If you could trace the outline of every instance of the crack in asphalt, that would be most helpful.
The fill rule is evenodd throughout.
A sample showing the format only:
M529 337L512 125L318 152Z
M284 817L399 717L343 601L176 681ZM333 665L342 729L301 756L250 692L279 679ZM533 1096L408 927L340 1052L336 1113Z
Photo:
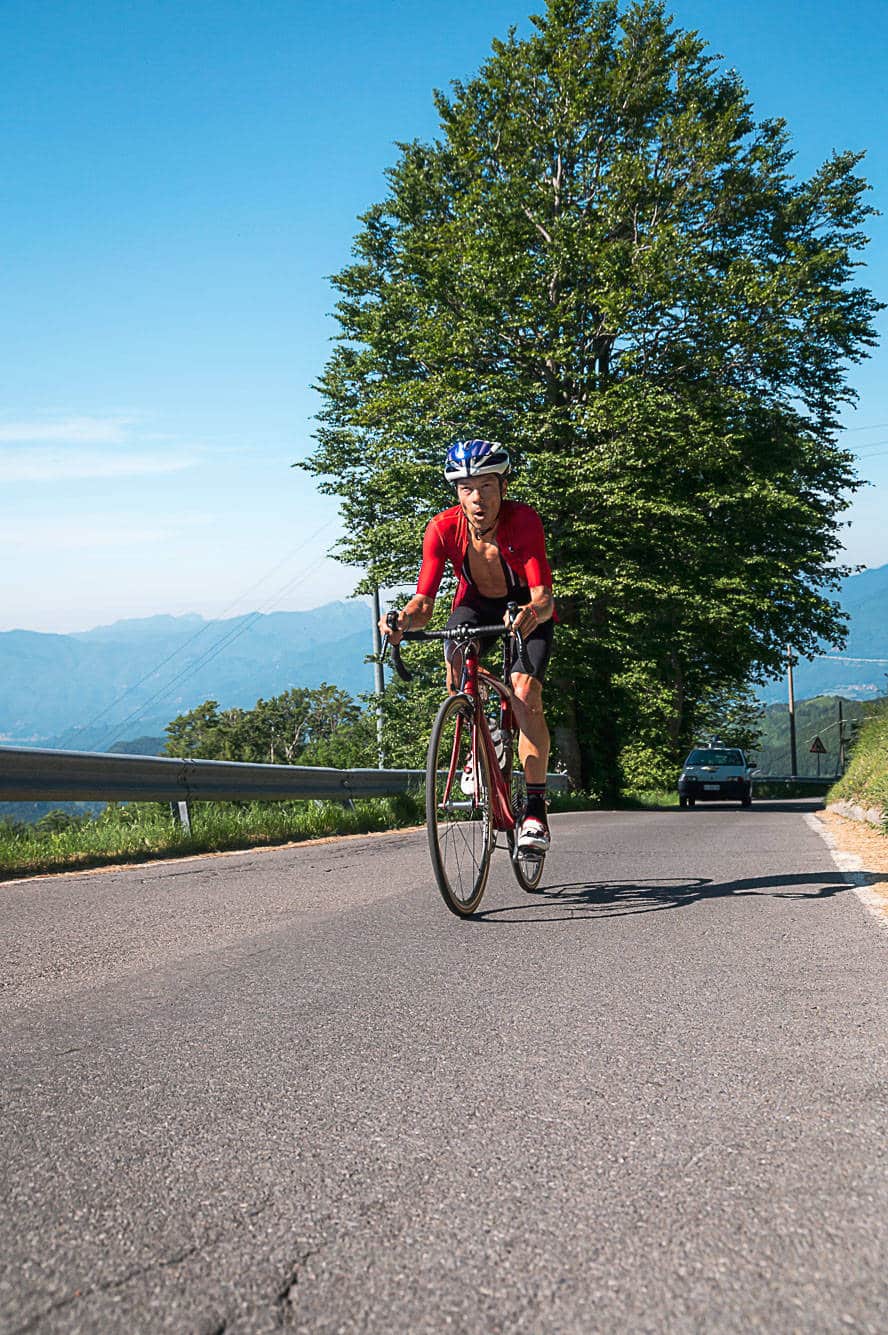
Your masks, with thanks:
M95 1294L111 1292L124 1286L134 1280L155 1270L166 1268L180 1263L200 1250L200 1245L195 1245L179 1251L172 1256L132 1269L119 1278L98 1283L90 1288L76 1290L71 1294L52 1303L23 1324L13 1328L11 1335L22 1335L33 1330L47 1317ZM214 1245L221 1239L221 1235L210 1244Z
M291 1267L282 1285L275 1296L275 1303L277 1324L280 1328L284 1328L292 1323L295 1317L296 1291L298 1287L300 1272L310 1258L318 1252L319 1248L314 1248L305 1252Z
M48 1317L94 1295L112 1292L123 1287L142 1276L180 1264L199 1252L212 1250L220 1244L231 1231L231 1224L235 1230L243 1227L246 1220L258 1216L266 1207L269 1201L263 1200L256 1206L233 1218L228 1226L218 1231L201 1242L178 1250L170 1256L151 1261L143 1265L134 1267L118 1278L101 1282L88 1288L76 1290L72 1293L51 1303L24 1323L10 1329L10 1335L25 1335L34 1330ZM206 1329L205 1335L223 1335L227 1328L227 1319L223 1318L220 1322Z

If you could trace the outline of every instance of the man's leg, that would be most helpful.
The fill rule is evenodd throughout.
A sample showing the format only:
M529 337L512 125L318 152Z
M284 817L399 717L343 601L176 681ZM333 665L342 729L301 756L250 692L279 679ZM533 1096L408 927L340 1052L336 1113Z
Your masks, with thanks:
M542 702L542 683L534 677L521 673L512 673L512 684L514 695L514 713L520 731L519 744L519 757L523 765L526 782L535 786L546 783L551 742Z
M518 748L519 756L524 768L527 802L524 816L517 834L519 849L543 853L549 848L549 835L546 802L546 790L550 742L550 735L543 710L541 681L525 674L512 674L513 709L520 732Z

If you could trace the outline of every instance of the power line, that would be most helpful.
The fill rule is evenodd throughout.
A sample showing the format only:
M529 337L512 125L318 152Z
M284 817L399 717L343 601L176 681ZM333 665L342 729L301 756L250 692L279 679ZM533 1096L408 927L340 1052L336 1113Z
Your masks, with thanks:
M85 724L71 727L62 735L61 742L65 743L69 737L73 739L78 733L87 732L142 684L147 681L199 639L209 630L223 620L229 611L242 602L245 597L265 582L279 569L329 528L334 521L330 519L320 526L308 537L287 553L261 577L236 597L216 618L207 622L135 682L130 685L117 697ZM117 725L111 722L105 731L113 731ZM274 597L281 596L281 590Z
M264 606L246 617L242 623L231 630L211 646L197 659L189 663L175 676L161 687L126 718L109 726L106 733L117 731L119 735L108 745L113 745L122 738L125 729L140 718L152 704L161 699L183 681L213 660L220 653L249 629L274 606L278 599L309 577L326 559L327 554L323 554L304 571L279 589Z
M870 452L857 451L852 451L854 457L860 460L876 457L886 452L875 447L879 446L888 445L888 440L881 440L883 441L871 442L865 449Z
M73 728L68 728L61 738L61 743L67 741L69 737L76 737L78 733L89 732L89 729L95 728L96 724L117 706L147 681L158 674L163 667L182 654L208 631L219 627L227 613L233 609L258 587L264 583L284 565L302 551L332 525L332 519L327 519L326 523L322 523L317 529L301 542L290 550L253 583L245 589L225 607L221 613L211 621L208 621L175 648L140 677L118 696L96 714L85 724L78 725ZM314 570L325 557L321 557L316 561L312 562L307 571L303 571L274 594L271 599L272 603L293 587ZM219 649L224 649L233 636L235 639L239 632L238 627L230 627L214 645L219 645ZM187 666L187 670L194 666L202 666L204 661L210 661L207 654L211 657L216 657L212 650L215 646L210 644L199 659L193 659ZM112 732L120 725L110 722L105 727L105 733ZM124 721L124 724L139 715L144 707L143 705ZM250 614L255 618L262 615L262 611ZM171 679L173 684L180 679L176 677ZM242 629L248 629L247 625Z

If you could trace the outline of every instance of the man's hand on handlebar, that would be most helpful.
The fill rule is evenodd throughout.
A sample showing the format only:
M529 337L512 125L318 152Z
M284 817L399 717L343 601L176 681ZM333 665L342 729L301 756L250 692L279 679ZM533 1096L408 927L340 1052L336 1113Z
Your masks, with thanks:
M378 622L380 634L394 646L401 642L404 631L423 629L431 618L434 608L435 599L418 594L413 596L402 609L384 614Z
M520 606L510 603L503 621L523 638L530 636L541 622L548 620L552 616L553 602L551 589L545 586L539 586L530 589L530 602Z
M536 628L538 624L538 617L532 605L528 604L524 606L519 606L513 618L508 610L504 618L504 623L523 638L529 636Z
M404 630L409 628L409 616L407 619L407 625L402 624L404 617L403 612L392 611L381 616L378 624L380 633L383 639L383 643L399 644L402 639Z

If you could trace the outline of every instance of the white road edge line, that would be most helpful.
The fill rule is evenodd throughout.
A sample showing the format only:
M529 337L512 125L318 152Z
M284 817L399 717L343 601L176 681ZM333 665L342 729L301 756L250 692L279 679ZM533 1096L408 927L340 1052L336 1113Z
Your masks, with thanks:
M873 876L864 869L862 859L857 855L841 850L829 830L812 814L803 812L803 820L822 838L829 850L836 867L840 870L860 901L873 915L883 929L888 930L888 917L884 902L872 891L870 884Z

